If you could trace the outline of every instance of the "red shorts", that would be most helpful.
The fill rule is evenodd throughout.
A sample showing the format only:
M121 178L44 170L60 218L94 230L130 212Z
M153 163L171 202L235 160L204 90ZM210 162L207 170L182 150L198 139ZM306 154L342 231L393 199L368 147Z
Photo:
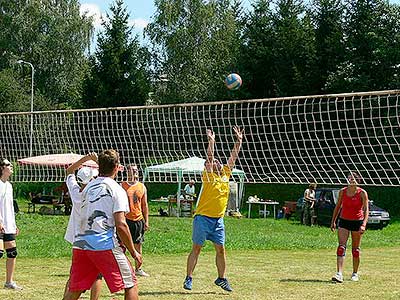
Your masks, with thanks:
M114 293L123 289L131 288L137 284L136 277L130 262L119 246L111 250L95 251L87 250L73 249L72 261L70 278L69 289L71 291L80 291L89 290L97 278L99 274L102 274L111 293Z

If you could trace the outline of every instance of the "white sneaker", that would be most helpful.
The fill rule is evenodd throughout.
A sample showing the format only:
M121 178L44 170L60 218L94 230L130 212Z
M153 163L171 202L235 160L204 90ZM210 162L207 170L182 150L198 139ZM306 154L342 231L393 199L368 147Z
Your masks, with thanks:
M135 271L135 274L138 276L147 277L151 276L142 269L139 269Z
M17 285L16 282L7 282L4 284L4 288L9 289L18 290L22 290L23 288Z
M359 275L356 273L352 273L351 280L357 282L355 281L359 281Z
M338 283L343 283L343 275L341 273L337 272L332 278L332 281Z

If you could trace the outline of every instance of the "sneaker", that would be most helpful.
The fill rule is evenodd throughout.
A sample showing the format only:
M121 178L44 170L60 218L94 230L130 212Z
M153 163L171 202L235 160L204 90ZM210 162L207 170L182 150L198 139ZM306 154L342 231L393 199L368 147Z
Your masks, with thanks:
M337 272L332 278L332 282L339 283L343 283L343 275L341 273Z
M351 280L357 282L355 281L359 281L359 277L358 274L353 272L351 278Z
M135 271L135 274L138 276L147 277L151 276L142 269L139 269Z
M226 291L230 292L234 291L233 290L230 285L227 279L225 278L217 278L214 283L218 286L219 286Z
M4 288L9 289L18 290L22 290L23 288L17 285L16 282L7 282L4 284Z
M192 277L188 276L187 275L184 281L183 288L187 290L192 290Z

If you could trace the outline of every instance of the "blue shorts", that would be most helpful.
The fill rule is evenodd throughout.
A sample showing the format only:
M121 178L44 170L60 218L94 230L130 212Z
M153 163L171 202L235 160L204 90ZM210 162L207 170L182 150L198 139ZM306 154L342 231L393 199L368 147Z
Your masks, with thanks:
M224 225L223 218L214 218L201 215L196 215L193 222L193 226L192 239L193 243L199 245L203 246L205 240L209 240L216 244L221 245L225 245L225 229Z

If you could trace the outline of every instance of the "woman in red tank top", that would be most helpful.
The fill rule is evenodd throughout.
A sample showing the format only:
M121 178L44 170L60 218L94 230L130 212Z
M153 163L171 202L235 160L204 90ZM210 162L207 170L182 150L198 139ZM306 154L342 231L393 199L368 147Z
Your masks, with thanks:
M342 274L346 249L347 241L351 232L352 246L353 270L351 278L352 281L359 281L358 271L360 260L360 246L362 234L364 233L368 219L369 210L368 203L368 193L357 185L361 182L361 177L356 173L352 172L348 177L348 186L340 190L337 203L333 213L331 224L331 230L336 231L336 222L339 215L339 219L337 223L338 231L338 240L339 244L337 250L337 273L332 277L332 281L342 283L343 281L343 276Z

